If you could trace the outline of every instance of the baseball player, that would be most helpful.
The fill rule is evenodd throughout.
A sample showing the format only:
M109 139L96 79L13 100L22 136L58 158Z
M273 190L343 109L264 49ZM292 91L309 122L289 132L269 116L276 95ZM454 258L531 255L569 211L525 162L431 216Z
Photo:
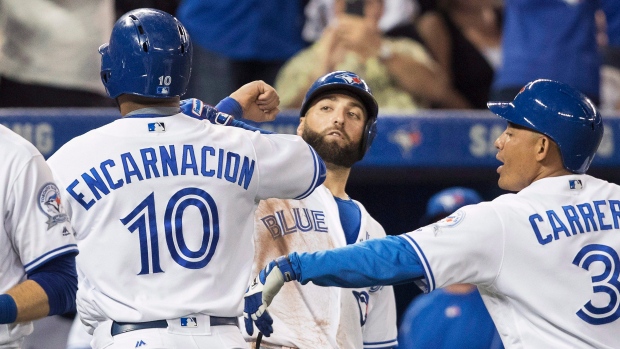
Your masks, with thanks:
M477 286L506 348L618 348L620 328L620 187L585 174L604 135L602 118L589 99L568 85L552 80L536 80L527 84L512 102L489 102L490 110L508 121L508 126L496 141L497 159L503 164L498 168L500 188L517 193L502 195L492 201L464 207L439 222L399 236L391 236L333 250L311 253L292 253L269 263L261 272L247 294L245 308L261 331L269 331L269 318L264 310L284 281L297 280L304 284L310 281L318 285L348 287L391 284L409 280L425 281L427 291L457 283L471 283Z
M254 244L256 248L252 273L255 277L265 264L285 252L300 251L310 252L329 249L385 236L385 232L379 223L371 217L361 204L348 196L345 189L352 165L363 158L376 133L377 104L367 84L355 73L337 70L319 78L309 89L304 99L300 112L301 118L297 133L313 147L326 163L328 169L325 183L303 200L268 199L261 202L255 214ZM305 287L291 283L283 288L282 295L271 304L270 313L273 319L274 334L262 340L262 348L393 348L397 345L396 314L395 301L392 287L330 288L326 289L313 285ZM250 340L256 339L251 320L246 319L246 332L253 336ZM295 309L293 317L290 309Z
M48 159L68 206L67 210L77 232L77 240L82 252L77 260L79 279L77 307L81 320L93 335L92 348L240 348L247 347L238 327L237 317L241 315L241 301L251 270L253 215L259 200L271 197L303 199L322 183L326 167L310 146L297 136L269 135L218 125L184 116L179 110L180 96L185 92L191 69L192 46L184 27L172 16L159 10L139 9L123 15L115 24L108 43L99 47L102 56L101 77L109 96L116 99L123 118L71 140ZM276 99L258 108L271 113L277 104Z
M32 320L51 315L63 314L75 309L75 295L77 288L77 277L75 269L75 258L77 251L74 233L62 204L58 187L54 183L52 174L43 157L34 146L5 127L0 125L0 158L3 162L0 172L0 212L2 212L2 233L0 237L0 327L0 348L20 348L24 337L33 331Z
M399 329L398 341L401 348L474 349L480 348L491 349L499 349L503 348L499 335L475 285L469 284L454 284L416 297L407 308L403 316ZM439 191L428 200L426 212L422 220L423 225L439 221L463 206L476 204L482 201L478 193L473 189L461 187L453 187Z

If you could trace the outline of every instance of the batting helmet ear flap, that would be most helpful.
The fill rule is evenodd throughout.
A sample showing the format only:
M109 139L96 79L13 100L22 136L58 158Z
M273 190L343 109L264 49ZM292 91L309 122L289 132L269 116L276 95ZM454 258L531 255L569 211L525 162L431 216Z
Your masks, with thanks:
M365 127L360 146L361 149L360 158L359 160L363 159L364 155L365 155L372 144L376 136L377 132L377 119L373 118L368 120Z

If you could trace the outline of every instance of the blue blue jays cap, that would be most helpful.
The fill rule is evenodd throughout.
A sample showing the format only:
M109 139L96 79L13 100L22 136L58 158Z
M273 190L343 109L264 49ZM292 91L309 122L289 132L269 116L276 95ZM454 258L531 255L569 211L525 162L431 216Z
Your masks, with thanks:
M432 196L427 203L426 213L422 220L422 224L430 224L449 215L461 207L468 205L480 203L482 199L476 191L472 189L461 187L453 187L441 191Z

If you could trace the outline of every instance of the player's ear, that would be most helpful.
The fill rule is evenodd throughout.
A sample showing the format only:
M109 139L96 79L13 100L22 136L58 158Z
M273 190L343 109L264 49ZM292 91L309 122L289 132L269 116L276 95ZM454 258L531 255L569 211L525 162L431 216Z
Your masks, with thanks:
M539 135L538 139L537 139L535 148L536 150L536 160L540 162L545 160L545 159L549 160L553 155L555 148L555 143L548 137L544 135Z
M297 135L300 136L304 133L303 132L305 125L305 117L301 117L300 120L300 122L297 129Z

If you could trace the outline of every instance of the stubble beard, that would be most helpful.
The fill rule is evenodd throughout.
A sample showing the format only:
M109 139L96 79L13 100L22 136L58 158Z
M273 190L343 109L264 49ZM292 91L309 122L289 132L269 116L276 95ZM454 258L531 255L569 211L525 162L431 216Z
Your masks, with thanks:
M325 140L326 135L315 132L306 127L305 126L301 136L307 143L313 147L318 154L326 163L330 163L342 167L351 168L361 157L360 142L350 142L344 146L340 146L335 142L330 142ZM348 139L348 138L345 134L345 138Z

